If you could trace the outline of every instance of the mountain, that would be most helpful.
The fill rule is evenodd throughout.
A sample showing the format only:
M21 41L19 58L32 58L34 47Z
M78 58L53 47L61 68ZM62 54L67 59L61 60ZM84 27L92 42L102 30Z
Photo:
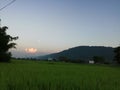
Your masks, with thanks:
M98 46L79 46L77 47L70 48L67 50L65 50L61 52L47 55L46 56L38 57L40 59L57 58L61 57L59 56L64 56L69 58L70 59L75 60L73 59L78 59L87 60L92 59L93 56L99 56L105 58L106 61L112 61L114 56L114 51L113 53L114 48L110 47Z

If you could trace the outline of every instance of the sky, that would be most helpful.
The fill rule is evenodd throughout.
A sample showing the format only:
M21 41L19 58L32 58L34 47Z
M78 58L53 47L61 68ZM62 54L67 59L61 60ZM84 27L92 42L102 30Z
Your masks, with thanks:
M3 25L1 26L8 26L9 28L6 32L12 36L19 36L19 40L15 41L17 44L17 49L13 49L12 51L14 56L18 57L22 57L44 55L46 54L59 52L66 49L77 46L106 46L115 47L119 45L120 45L120 0L16 0L15 2L1 11L0 12L0 17L2 20L1 24ZM0 0L0 8L1 8L8 3L12 1L13 0Z

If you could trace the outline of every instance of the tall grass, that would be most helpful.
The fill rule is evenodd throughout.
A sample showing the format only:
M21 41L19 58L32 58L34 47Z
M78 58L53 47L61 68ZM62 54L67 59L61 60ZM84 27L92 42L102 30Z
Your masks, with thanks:
M102 65L94 65L76 64L69 63L51 62L47 62L23 61L12 61L12 63L0 63L0 90L120 90L120 67L114 67Z

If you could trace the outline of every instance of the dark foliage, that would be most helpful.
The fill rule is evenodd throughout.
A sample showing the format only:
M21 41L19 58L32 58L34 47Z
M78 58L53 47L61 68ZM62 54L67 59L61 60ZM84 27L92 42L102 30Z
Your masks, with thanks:
M73 59L75 60L70 60L71 63L88 63L84 60L78 59Z
M13 41L18 39L18 37L13 37L7 34L6 31L8 28L9 27L3 26L5 27L0 27L0 62L9 62L11 58L11 54L8 50L12 48L16 48L15 45L16 47L16 43L12 42Z
M105 61L105 59L103 57L99 56L94 56L93 59L95 63L104 63Z
M59 59L59 61L69 62L70 61L68 57L64 56L61 56L57 59Z
M114 49L115 57L114 55L114 60L118 62L116 63L119 63L120 65L120 46Z

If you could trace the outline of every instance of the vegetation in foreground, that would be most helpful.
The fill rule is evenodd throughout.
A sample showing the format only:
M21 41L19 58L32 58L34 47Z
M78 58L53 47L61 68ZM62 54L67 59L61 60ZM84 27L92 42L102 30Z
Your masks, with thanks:
M3 26L5 27L0 27L0 62L10 62L11 57L12 56L10 51L9 53L9 49L13 48L17 48L15 47L16 45L17 44L12 41L19 39L17 38L19 37L13 37L7 34L6 31L8 28L9 27Z
M12 63L0 63L0 90L120 90L120 67L113 66L99 65L80 64L67 63L59 62L52 62L34 61L13 61L12 59Z

